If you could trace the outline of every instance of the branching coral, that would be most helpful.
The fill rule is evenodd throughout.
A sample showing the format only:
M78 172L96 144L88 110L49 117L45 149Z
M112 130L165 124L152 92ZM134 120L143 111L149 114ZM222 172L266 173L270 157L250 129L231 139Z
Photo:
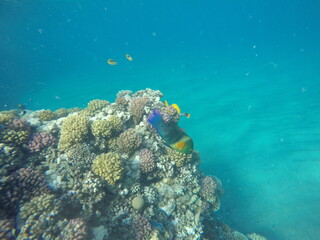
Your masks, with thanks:
M46 109L48 110L43 110L39 112L39 118L44 121L50 121L56 119L57 119L58 115L50 110L51 109Z
M59 200L55 196L51 194L42 194L42 195L35 197L29 202L25 203L21 208L19 215L25 221L23 226L17 238L18 240L27 239L60 239L56 237L60 231L59 227L57 223L59 222L58 217L59 212L60 214L61 206Z
M154 154L148 149L142 149L140 152L140 168L142 172L147 173L152 172L154 170L155 166Z
M133 226L135 230L136 234L136 239L139 240L149 240L150 236L152 230L151 225L148 219L143 216L139 214L138 214L134 216L133 221Z
M200 193L204 201L205 201L210 204L210 206L213 210L217 211L220 207L220 201L219 196L222 192L222 188L221 183L219 179L215 177L205 176L201 181L201 191Z
M141 136L136 133L135 129L131 128L119 135L117 142L119 148L121 152L128 154L131 154L138 150L139 148L142 144L142 140Z
M110 138L112 134L112 130L110 125L108 121L106 120L97 120L92 123L91 128L92 134L96 137Z
M62 151L66 151L72 146L75 144L84 142L88 135L89 131L89 121L86 117L78 115L74 115L67 117L64 121L62 125L61 132L61 136L59 142L58 148Z
M177 124L180 118L180 116L177 110L177 109L172 106L166 106L166 107L162 109L163 119L167 122L172 122L176 124Z
M86 110L90 112L92 114L96 112L97 111L102 109L110 104L109 102L105 100L96 99L91 101L90 101L87 106L87 109Z
M4 183L1 196L2 196L1 201L6 210L11 211L15 211L18 204L29 201L32 197L40 195L44 193L51 192L45 180L44 176L40 172L29 167L30 168L22 168L17 171L13 173L8 177Z
M174 161L177 167L180 167L190 162L192 158L192 154L187 154L181 153L175 150L168 147L166 147L166 150L169 157L172 161Z
M0 239L6 240L13 239L14 239L14 231L15 233L14 223L13 219L2 219L4 220L0 220Z
M33 135L31 139L29 141L28 148L31 153L39 152L43 149L49 146L51 146L55 144L55 140L54 135L43 132L39 133L37 133Z
M138 98L133 98L130 103L129 110L129 111L133 118L134 123L137 124L141 121L143 116L144 116L145 112L144 108L147 103L148 103L149 99L146 97L140 97Z
M93 162L92 167L92 171L96 174L108 181L109 184L114 185L117 181L121 179L124 169L122 161L120 155L116 153L110 152L109 153L105 153L98 156L97 156Z
M64 227L60 235L61 238L67 240L83 240L87 239L88 235L87 228L86 224L82 218L76 218L68 221L67 225Z

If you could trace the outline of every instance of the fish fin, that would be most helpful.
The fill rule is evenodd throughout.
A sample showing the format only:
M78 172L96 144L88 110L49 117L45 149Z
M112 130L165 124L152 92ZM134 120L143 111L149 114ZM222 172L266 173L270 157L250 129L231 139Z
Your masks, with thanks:
M166 107L170 105L168 103L165 99L163 102L164 103Z
M153 109L149 114L147 118L147 120L151 125L157 129L157 127L160 123L164 123L160 110L161 109Z

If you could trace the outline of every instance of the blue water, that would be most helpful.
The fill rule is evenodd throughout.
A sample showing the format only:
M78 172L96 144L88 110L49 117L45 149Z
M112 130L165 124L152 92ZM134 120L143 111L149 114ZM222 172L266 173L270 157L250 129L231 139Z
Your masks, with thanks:
M238 230L245 233L256 231L274 240L308 240L320 238L320 47L320 2L311 0L229 1L115 1L9 0L0 0L0 110L16 108L17 104L24 104L31 109L55 109L63 107L85 107L88 101L98 98L113 101L117 92L124 89L137 90L148 88L159 89L165 94L164 99L179 104L183 111L191 113L191 119L181 119L181 125L194 139L196 149L200 151L203 169L206 174L218 176L222 181L225 194L217 217ZM118 63L117 67L106 64L107 58L114 58ZM135 59L131 63L124 58L127 52Z

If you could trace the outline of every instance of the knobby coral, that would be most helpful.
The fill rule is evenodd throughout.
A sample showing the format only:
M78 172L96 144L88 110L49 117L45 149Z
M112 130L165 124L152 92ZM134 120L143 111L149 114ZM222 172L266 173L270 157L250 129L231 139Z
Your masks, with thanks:
M72 146L78 143L80 143L84 142L88 135L89 131L89 122L88 118L82 115L71 115L65 119L62 125L61 132L61 136L59 142L58 148L62 151L66 151Z
M142 139L140 135L136 133L135 129L131 128L119 135L117 142L118 146L122 152L129 154L131 154L137 150L142 144Z
M124 169L122 161L120 155L116 153L112 152L107 152L109 153L104 153L96 157L93 162L92 167L92 171L96 174L108 181L109 184L114 185L117 181L121 179Z

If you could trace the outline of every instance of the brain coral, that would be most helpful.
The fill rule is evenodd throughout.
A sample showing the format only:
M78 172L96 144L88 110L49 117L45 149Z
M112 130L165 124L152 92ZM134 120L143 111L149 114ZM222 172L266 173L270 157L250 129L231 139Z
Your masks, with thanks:
M96 157L93 162L92 167L92 171L96 174L107 180L109 184L114 185L117 181L121 179L124 169L120 155L116 153L112 152L107 152L109 153L104 153Z
M58 148L62 151L65 151L75 144L83 142L86 138L88 134L89 130L89 120L84 116L77 115L74 115L67 117L64 121L62 125L61 132L61 136L59 142Z
M136 133L135 129L131 128L120 134L120 135L117 140L117 143L120 150L121 151L127 154L131 154L137 150L142 144L142 137Z

